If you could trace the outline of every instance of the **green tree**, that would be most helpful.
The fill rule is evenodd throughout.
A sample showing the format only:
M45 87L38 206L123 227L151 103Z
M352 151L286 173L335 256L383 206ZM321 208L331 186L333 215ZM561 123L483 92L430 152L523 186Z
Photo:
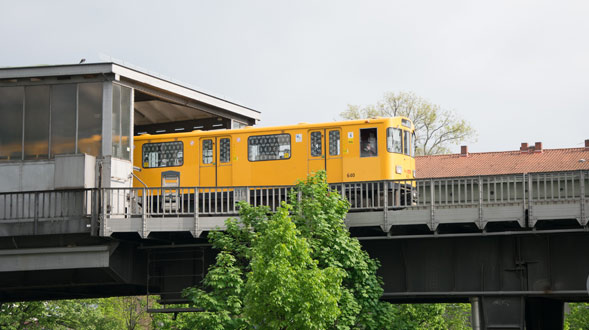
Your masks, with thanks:
M569 303L570 312L565 316L564 329L571 330L589 330L589 303Z
M293 220L301 232L302 236L308 239L312 250L311 257L318 261L319 268L338 268L343 273L342 294L339 304L342 313L338 320L336 327L340 329L357 328L379 329L390 328L392 320L392 306L388 303L379 300L383 293L382 286L382 280L375 274L380 265L378 261L371 258L362 248L358 240L351 237L343 221L349 209L349 203L338 193L329 189L324 171L320 171L313 176L309 176L306 181L299 183L291 196L291 202L293 206Z
M220 251L215 264L209 270L204 281L204 289L193 288L185 291L194 306L205 311L187 316L189 326L210 329L262 327L291 328L379 329L390 328L393 312L392 305L379 300L382 294L381 279L375 274L379 264L365 253L356 239L350 237L343 222L348 209L348 203L339 194L328 189L324 172L320 172L297 185L290 199L291 207L284 207L270 217L268 209L240 204L240 220L227 220L225 232L211 232L209 238L214 248Z
M39 322L39 316L45 315L44 314L45 307L43 302L18 302L14 303L2 303L0 306L0 328L9 330L24 329L28 326L33 326ZM42 323L46 323L44 318L40 318Z
M189 288L184 290L184 294L191 302L192 306L203 310L200 312L187 314L184 318L186 329L248 329L248 323L243 311L243 303L245 296L244 288L247 274L250 270L250 262L252 254L252 244L257 233L261 232L267 227L269 209L262 207L255 208L243 203L240 207L240 219L228 219L225 223L226 227L225 231L214 231L209 233L209 239L214 249L219 251L215 264L210 267L203 281L204 290L200 288Z
M251 263L251 270L248 274L247 279L245 301L245 314L256 329L324 329L333 325L335 320L340 313L337 304L340 297L341 273L338 268L328 267L321 269L317 268L317 262L311 258L309 245L306 239L300 235L289 215L289 208L284 205L271 218L266 229L254 240Z
M0 306L0 329L8 329L12 330L21 329L108 329L100 327L102 318L98 306L98 299L88 299L86 300L72 300L42 301L3 303Z
M354 119L369 118L381 116L387 117L404 116L412 120L415 126L417 155L428 155L450 153L450 145L457 145L464 141L474 139L476 132L467 121L458 117L453 111L446 110L411 92L387 92L376 104L365 106L351 105L339 115L345 119Z
M468 303L450 303L446 304L443 304L444 308L444 319L445 329L454 330L463 330L472 329L471 322L470 323L472 305Z
M146 311L147 305L147 297L143 296L125 296L121 297L113 297L101 299L99 301L98 308L102 316L97 329L124 329L128 330L143 329L152 321L149 315Z
M422 330L431 329L439 330L443 329L447 329L443 316L444 314L444 304L400 304L394 306L394 320L393 325L391 328L396 330L411 329L424 329Z

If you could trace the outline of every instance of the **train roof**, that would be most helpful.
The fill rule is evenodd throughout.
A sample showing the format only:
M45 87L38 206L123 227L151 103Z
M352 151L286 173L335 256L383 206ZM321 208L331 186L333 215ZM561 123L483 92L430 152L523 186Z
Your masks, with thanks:
M380 124L390 122L390 125L401 124L401 119L410 120L406 117L402 117L382 117L363 119L332 122L312 123L301 123L292 125L288 125L264 127L254 127L250 126L237 129L215 130L204 131L198 130L187 132L180 132L160 134L150 135L152 134L144 134L134 137L135 140L164 139L191 136L217 136L247 132L248 133L254 133L285 130L300 129L309 129L327 127L349 126L370 123L375 123ZM413 130L413 123L411 123L412 128Z

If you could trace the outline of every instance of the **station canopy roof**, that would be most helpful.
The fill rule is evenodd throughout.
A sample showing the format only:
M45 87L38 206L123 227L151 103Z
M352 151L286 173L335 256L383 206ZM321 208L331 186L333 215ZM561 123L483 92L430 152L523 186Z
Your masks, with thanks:
M134 89L134 124L137 130L154 130L160 127L169 127L174 123L180 123L190 129L202 129L231 128L233 123L237 121L241 125L254 125L260 118L260 112L255 110L194 89L149 73L123 65L109 62L110 63L97 63L41 66L0 68L0 84L17 82L38 84L43 82L64 83L68 80L85 79L101 79L119 82Z

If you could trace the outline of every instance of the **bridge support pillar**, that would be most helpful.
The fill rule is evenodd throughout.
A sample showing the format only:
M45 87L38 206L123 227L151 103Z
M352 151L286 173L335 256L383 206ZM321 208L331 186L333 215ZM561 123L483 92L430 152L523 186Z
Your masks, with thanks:
M497 297L474 297L470 299L472 310L472 330L509 329L543 330L552 329L563 329L564 311L564 302L556 300L543 298L508 297L501 296Z
M495 329L525 329L524 314L525 316L525 301L523 297L515 297L493 296L491 297L481 297L478 306L480 306L478 314L481 323L480 330ZM473 321L475 318L474 304L473 303Z

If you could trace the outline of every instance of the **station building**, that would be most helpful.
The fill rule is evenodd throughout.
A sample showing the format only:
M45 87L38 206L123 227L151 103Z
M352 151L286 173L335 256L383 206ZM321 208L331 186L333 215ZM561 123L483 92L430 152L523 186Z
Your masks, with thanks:
M155 134L169 132L236 128L253 125L260 119L260 112L129 67L114 63L85 64L0 68L0 192L9 192L106 187L126 187L132 185L132 161L133 136L145 133Z

